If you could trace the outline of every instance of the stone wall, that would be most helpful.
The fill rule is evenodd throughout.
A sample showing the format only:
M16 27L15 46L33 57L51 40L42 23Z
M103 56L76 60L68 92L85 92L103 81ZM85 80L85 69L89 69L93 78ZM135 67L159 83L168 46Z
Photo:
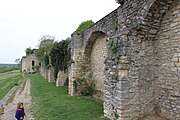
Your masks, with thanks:
M26 60L26 56L23 56L21 60L21 70L22 72L26 71L26 66L25 68Z
M85 77L92 71L91 66L91 52L95 43L97 39L102 39L100 40L106 41L106 39L107 35L111 36L115 30L116 29L112 29L115 24L117 24L117 10L114 10L113 12L103 18L92 26L81 33L78 33L76 32L72 34L72 39L73 39L71 43L71 60L75 61L73 62L69 68L69 94L72 95L76 95L74 88L73 81L77 80L76 79ZM101 62L102 63L104 63L103 59ZM107 43L104 42L102 45ZM100 72L103 73L103 71ZM104 54L103 52L102 54ZM103 81L102 79L101 81Z
M57 77L56 81L56 85L57 87L62 86L64 86L64 82L65 83L68 76L68 72L66 71L67 72L61 71L59 71Z
M41 75L42 76L46 79L48 79L48 70L44 63L44 62L41 61L41 64L39 68L39 71Z
M144 116L156 114L169 119L179 119L180 91L179 61L180 47L179 28L180 24L179 20L180 20L179 0L126 0L124 4L81 33L76 32L72 34L71 53L71 59L74 61L69 68L69 95L76 95L74 88L73 81L77 79L86 76L91 70L98 74L103 74L100 81L104 81L104 85L100 89L104 88L103 92L104 96L104 114L107 118L114 119L137 120L144 117ZM108 45L107 49L102 49L97 47L103 40ZM106 58L100 56L105 53L107 53ZM97 68L101 68L100 72L97 72ZM117 55L121 55L120 59L117 58Z
M172 120L180 120L180 36L180 0L125 0L125 3L115 10L85 30L79 33L75 31L72 35L72 39L69 51L70 51L68 60L73 61L69 67L67 73L60 71L57 78L56 86L63 86L68 73L69 82L68 91L70 96L79 95L79 92L76 91L74 81L83 78L87 78L92 72L92 76L91 80L95 80L95 89L101 93L94 95L104 101L104 116L110 119L129 120L137 120L149 115L151 116L155 115ZM35 60L35 66L40 63L36 60L34 53L22 58L22 71L32 71L32 61ZM55 82L54 78L53 69L47 69L43 63L40 65L40 74L51 82Z
M154 45L156 64L157 67L155 71L155 75L156 81L155 80L156 96L156 101L157 109L160 115L165 117L169 119L180 119L180 0L175 0L168 11L164 16L161 22L161 25L157 35L156 40Z
M22 58L22 72L28 72L37 71L38 70L39 62L39 61L36 57L34 53L30 54L29 54L23 57ZM32 66L32 61L34 61L34 66Z
M55 82L54 73L54 68L50 67L52 68L50 68L46 71L48 71L48 81L49 83L54 82Z
M43 62L41 62L41 66L39 68L39 72L44 78L48 80L48 82L55 82L54 73L54 69L52 68L47 68Z
M99 96L99 99L103 100L103 96L101 96L101 93L105 92L104 91L104 81L105 77L104 72L105 66L104 62L106 57L107 57L107 48L106 39L104 38L100 39L95 40L91 53L91 64L90 62L91 68L92 78L95 82L95 87L96 89L99 93L98 98Z

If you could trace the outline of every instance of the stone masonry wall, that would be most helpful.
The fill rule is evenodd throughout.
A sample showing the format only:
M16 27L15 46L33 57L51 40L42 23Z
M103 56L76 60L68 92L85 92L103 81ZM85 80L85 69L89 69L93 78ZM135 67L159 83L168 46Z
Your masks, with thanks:
M105 77L104 72L105 66L104 62L106 57L107 57L107 48L106 39L104 38L100 39L98 39L96 40L92 49L91 56L91 70L93 78L91 78L95 80L95 86L97 91L98 89L98 92L101 92L99 94L104 92L104 81ZM103 100L103 96L99 95L100 99Z
M175 0L168 11L163 18L159 32L158 32L154 46L155 46L155 55L157 68L156 69L155 76L156 80L155 82L156 94L156 98L157 110L160 115L172 120L176 119L180 119L180 0Z
M48 69L48 81L49 83L54 82L55 82L54 73L54 67L53 69L52 67Z
M46 79L48 79L48 70L44 64L45 63L41 62L41 66L39 67L39 71L42 76Z
M75 33L72 34L72 40L73 38L71 45L71 58L74 62L69 68L69 94L72 95L76 95L74 88L73 81L74 81L79 78L81 78L91 71L91 67L89 63L91 63L90 61L90 57L92 49L93 46L96 39L100 37L101 39L103 35L104 39L106 36L107 35L111 36L115 31L115 29L112 29L113 27L117 22L117 10L114 10L112 13L106 16L89 28L84 31L80 33L75 32ZM83 65L86 69L84 71L82 68Z
M57 87L62 86L64 86L64 84L68 76L68 72L60 71L59 71L57 76L56 85Z
M25 65L26 63L26 56L23 56L21 60L22 65L20 66L22 66L21 69L22 72L26 71Z
M45 66L43 62L41 62L41 66L39 67L39 71L42 76L46 79L49 81L47 82L55 82L54 73L54 72L53 68L49 68L49 69Z
M96 58L102 63L104 62L104 67L101 71L105 77L104 78L103 94L104 94L104 116L111 119L128 120L137 120L149 115L157 114L163 117L173 120L179 119L180 91L180 72L179 74L180 55L179 20L180 15L179 4L180 0L126 0L124 4L114 11L103 18L92 26L80 33L76 32L72 34L71 53L71 59L74 61L69 68L69 95L76 95L74 88L73 81L80 77L84 76L91 70L97 68L93 64ZM94 53L99 50L93 50L96 48L99 38L107 40L107 55L105 59L99 57L98 54L104 53ZM121 55L120 59L117 59L117 55ZM86 69L82 69L82 65L83 65Z
M93 75L93 79L95 79L97 91L98 90L103 92L104 88L104 68L105 66L104 61L107 56L107 49L106 40L104 39L97 39L94 44L94 45L92 49L91 58L91 67Z
M140 63L143 61L140 58L139 53L141 46L141 38L139 38L137 31L134 27L141 22L142 15L140 14L147 11L149 3L141 0L132 0L130 1L126 1L122 7L118 9L118 23L119 27L117 32L111 37L110 37L108 41L113 41L113 45L118 46L117 49L118 53L121 54L120 60L117 60L115 55L110 51L106 59L105 63L107 67L105 73L106 77L105 84L105 92L104 110L105 116L111 119L124 119L131 120L138 119L143 116L147 114L153 114L153 104L152 102L154 98L152 94L153 92L153 87L151 83L146 82L144 78L150 77L145 70L149 68ZM118 72L118 78L114 77ZM143 57L147 59L149 58Z
M25 72L23 71L28 72L36 70L36 67L39 66L39 61L36 57L34 53L30 54L29 54L22 58L22 72ZM34 61L34 66L32 66L32 61Z

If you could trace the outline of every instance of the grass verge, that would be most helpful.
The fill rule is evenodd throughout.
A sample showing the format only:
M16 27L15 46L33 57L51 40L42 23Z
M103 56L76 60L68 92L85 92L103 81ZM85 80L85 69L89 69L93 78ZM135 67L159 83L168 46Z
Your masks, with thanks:
M103 103L94 99L80 96L78 97L72 97L67 94L67 87L62 87L58 88L52 83L48 83L48 81L45 81L43 77L38 74L35 74L31 75L27 75L25 76L31 80L31 93L33 104L32 112L33 112L35 119L36 120L106 120L103 116Z
M8 74L4 76L4 75L0 77L0 99L2 99L9 91L13 86L17 85L19 80L23 78L22 77L21 73L11 73L13 74Z
M15 96L15 95L17 92L19 88L21 93L23 91L25 86L26 80L24 76L24 74L22 74L22 78L18 81L18 85L15 89L15 90L8 100L6 104L7 105L9 103L13 102L13 100Z

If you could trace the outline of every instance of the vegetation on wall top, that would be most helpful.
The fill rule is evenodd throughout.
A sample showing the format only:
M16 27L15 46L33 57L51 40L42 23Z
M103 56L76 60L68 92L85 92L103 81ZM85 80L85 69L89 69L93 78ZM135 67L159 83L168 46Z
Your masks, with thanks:
M42 60L40 61L44 60L48 53L52 47L55 39L55 37L47 35L45 35L41 37L39 47L35 52L36 57L40 60Z
M82 22L79 26L76 31L79 32L81 32L92 25L93 24L95 23L91 20L87 20L87 21Z
M70 42L70 38L68 38L59 42L55 42L52 47L49 53L49 57L50 56L48 60L49 60L49 63L51 63L54 69L54 74L55 78L56 78L59 71L62 70L60 71L65 71L65 73L68 67L68 62L67 58L68 50L68 45Z
M34 51L30 48L32 47L28 47L27 49L26 47L25 53L26 51L26 55L28 55L32 53Z
M55 41L55 37L54 36L44 35L43 35L40 40L39 47L35 52L36 57L44 64L47 69L48 67L48 69L53 67L54 71L54 75L56 79L57 77L57 75L60 70L63 71L67 72L66 71L68 67L68 57L67 59L68 51L68 46L70 42L70 38L68 38L59 42ZM26 53L30 54L31 53L33 52L30 47L26 49Z
M116 2L117 3L121 5L125 4L124 3L124 0L115 0Z

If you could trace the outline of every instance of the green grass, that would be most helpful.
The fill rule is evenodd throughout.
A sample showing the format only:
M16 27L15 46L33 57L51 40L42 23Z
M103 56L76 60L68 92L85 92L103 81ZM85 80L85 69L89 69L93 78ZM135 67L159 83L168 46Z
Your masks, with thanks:
M23 73L21 79L19 79L18 84L13 93L9 98L7 102L6 101L6 106L8 103L12 103L14 99L16 93L19 87L20 91L20 93L23 91L25 86L26 80L24 76L24 75Z
M16 83L18 83L20 79L21 81L22 77L21 73L11 73L13 74L9 74L1 75L0 78L0 99L2 99L9 91L15 84Z
M8 78L21 74L19 73L7 73L5 74L0 74L0 80L7 78Z
M38 74L35 74L31 75L27 75L25 76L31 79L31 93L32 97L33 105L32 111L36 120L106 120L103 116L103 103L94 99L80 96L78 97L72 97L67 94L67 87L61 87L59 88L55 87L54 83L49 83Z

